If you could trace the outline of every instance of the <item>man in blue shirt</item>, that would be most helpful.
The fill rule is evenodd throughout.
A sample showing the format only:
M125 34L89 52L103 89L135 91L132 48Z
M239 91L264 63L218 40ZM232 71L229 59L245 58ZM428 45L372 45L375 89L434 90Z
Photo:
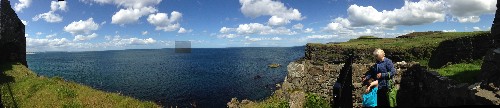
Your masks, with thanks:
M389 103L387 95L390 88L389 81L390 79L391 81L395 73L395 70L393 62L389 59L385 57L385 52L381 49L377 48L373 53L373 54L376 59L376 64L372 66L365 76L367 76L362 80L365 81L371 78L378 80L379 85L378 83L377 100L377 105L383 107L389 107Z

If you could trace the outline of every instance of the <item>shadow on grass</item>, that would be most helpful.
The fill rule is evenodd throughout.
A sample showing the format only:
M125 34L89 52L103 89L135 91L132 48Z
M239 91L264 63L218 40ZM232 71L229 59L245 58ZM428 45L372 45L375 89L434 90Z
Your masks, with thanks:
M5 72L13 69L12 65L16 64L14 63L2 63L4 64L0 64L0 85L2 85L6 86L10 95L10 97L13 103L15 108L18 108L18 106L13 96L12 90L9 83L14 82L14 77L5 75ZM0 103L0 107L4 108L4 103L2 97L2 91L0 91L0 101L3 101L1 102Z
M465 70L467 71L463 71L453 75L449 76L448 77L456 81L463 83L473 83L477 81L476 76L477 76L482 72L479 70Z

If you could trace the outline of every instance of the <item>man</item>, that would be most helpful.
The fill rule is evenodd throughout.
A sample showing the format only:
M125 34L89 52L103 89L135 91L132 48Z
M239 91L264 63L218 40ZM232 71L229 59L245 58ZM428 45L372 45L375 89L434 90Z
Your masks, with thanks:
M377 48L373 53L373 55L376 59L376 63L370 70L367 74L363 81L365 81L371 78L375 79L373 80L378 80L377 102L377 106L385 107L389 107L389 102L388 97L387 95L390 88L389 81L390 79L391 81L395 73L395 70L393 62L389 59L385 57L385 52L381 49Z

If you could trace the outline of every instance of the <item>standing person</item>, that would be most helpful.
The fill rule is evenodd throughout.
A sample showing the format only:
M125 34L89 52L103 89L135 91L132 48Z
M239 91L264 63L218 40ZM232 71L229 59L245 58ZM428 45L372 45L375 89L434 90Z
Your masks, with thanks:
M374 58L375 56L376 61L375 65L372 67L363 80L364 81L371 78L378 80L377 102L377 106L384 107L389 107L389 100L388 93L390 88L389 81L390 79L391 81L395 73L395 70L393 62L389 59L385 57L385 52L381 49L377 48L373 53Z

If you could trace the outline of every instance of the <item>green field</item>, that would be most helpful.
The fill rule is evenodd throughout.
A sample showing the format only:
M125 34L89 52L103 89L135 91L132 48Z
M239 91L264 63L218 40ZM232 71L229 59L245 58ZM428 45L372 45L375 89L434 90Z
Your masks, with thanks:
M57 108L61 107L68 108L78 108L82 107L101 108L156 108L160 106L152 102L138 100L127 96L124 96L118 93L111 93L93 89L93 88L72 82L66 81L59 77L50 78L37 76L33 71L18 63L14 63L8 64L1 65L0 71L3 72L0 76L1 82L0 88L1 92L1 99L4 106L7 107L34 108Z

